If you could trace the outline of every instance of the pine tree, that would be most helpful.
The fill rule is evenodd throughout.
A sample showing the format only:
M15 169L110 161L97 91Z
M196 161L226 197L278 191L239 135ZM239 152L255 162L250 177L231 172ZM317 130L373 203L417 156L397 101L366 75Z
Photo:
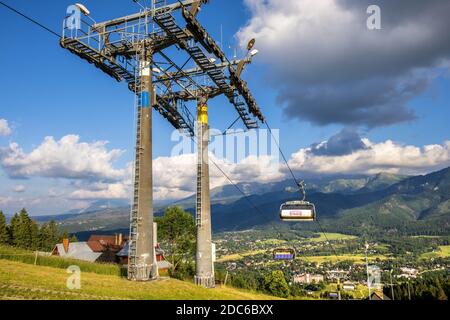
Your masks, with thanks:
M33 250L37 250L41 249L41 241L39 225L34 221L31 221L30 231L31 233L31 247Z
M51 249L61 240L61 236L57 226L56 222L52 220L52 221L49 222L49 227L51 244L50 249Z
M9 238L9 234L6 222L6 219L2 211L0 211L0 244L8 244L10 239Z
M19 220L17 225L18 226L13 229L14 235L14 239L15 243L18 247L25 248L31 248L32 244L31 225L31 220L28 215L27 211L24 209L22 209L18 216Z
M20 218L18 213L15 213L10 222L9 230L10 238L10 243L15 246L17 245L17 238L19 233L20 223Z
M61 241L61 236L58 231L58 229L55 221L51 221L42 225L40 235L41 249L44 250L48 251L52 250L57 243Z

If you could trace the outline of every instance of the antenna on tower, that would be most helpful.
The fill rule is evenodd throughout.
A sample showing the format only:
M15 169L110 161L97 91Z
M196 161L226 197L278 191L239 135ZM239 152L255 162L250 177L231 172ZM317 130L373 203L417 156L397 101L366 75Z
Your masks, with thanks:
M223 26L221 23L220 28L220 49L223 50Z
M146 9L140 2L140 0L131 0L138 5L144 10Z

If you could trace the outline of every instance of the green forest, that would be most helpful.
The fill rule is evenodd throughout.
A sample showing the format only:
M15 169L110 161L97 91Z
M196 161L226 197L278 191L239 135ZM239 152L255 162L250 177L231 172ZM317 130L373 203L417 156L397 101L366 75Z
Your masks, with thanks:
M44 251L51 251L57 243L61 242L63 238L68 238L69 236L67 232L60 232L55 221L50 221L41 225L31 219L25 209L22 209L19 213L15 213L11 219L9 225L6 221L6 218L2 211L0 211L0 244L9 245L24 249ZM77 239L72 236L70 241L77 241Z

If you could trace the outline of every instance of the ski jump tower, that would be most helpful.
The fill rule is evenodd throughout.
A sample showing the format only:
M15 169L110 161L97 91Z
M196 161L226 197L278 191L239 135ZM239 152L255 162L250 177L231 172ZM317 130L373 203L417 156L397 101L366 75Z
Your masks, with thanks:
M136 151L134 171L134 189L130 219L128 278L139 282L158 278L158 272L153 235L152 146L152 114L154 109L175 128L197 140L198 148L196 221L197 228L196 284L206 287L214 287L214 270L212 256L208 152L209 133L208 114L208 100L223 94L234 107L247 129L258 128L258 121L264 122L264 118L245 81L241 79L241 74L246 65L250 63L257 50L253 50L254 40L249 42L247 56L239 60L229 60L221 49L196 18L201 8L209 0L195 0L175 1L153 0L150 7L145 7L145 1L132 0L141 8L138 13L99 23L95 22L87 8L79 4L70 7L64 23L61 46L88 62L118 81L124 81L135 95L136 133ZM197 111L197 122L189 109L194 104ZM178 48L180 52L173 52L172 47Z

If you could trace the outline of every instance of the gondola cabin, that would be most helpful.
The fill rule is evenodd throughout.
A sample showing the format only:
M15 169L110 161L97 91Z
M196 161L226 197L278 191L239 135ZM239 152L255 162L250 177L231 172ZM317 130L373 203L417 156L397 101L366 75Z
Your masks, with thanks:
M309 202L303 201L291 201L285 203L281 205L280 210L280 217L282 221L289 221L293 222L300 221L316 221L316 214L315 205Z
M280 249L275 249L273 252L273 256L274 260L294 260L295 258L295 250L290 248L278 248Z

